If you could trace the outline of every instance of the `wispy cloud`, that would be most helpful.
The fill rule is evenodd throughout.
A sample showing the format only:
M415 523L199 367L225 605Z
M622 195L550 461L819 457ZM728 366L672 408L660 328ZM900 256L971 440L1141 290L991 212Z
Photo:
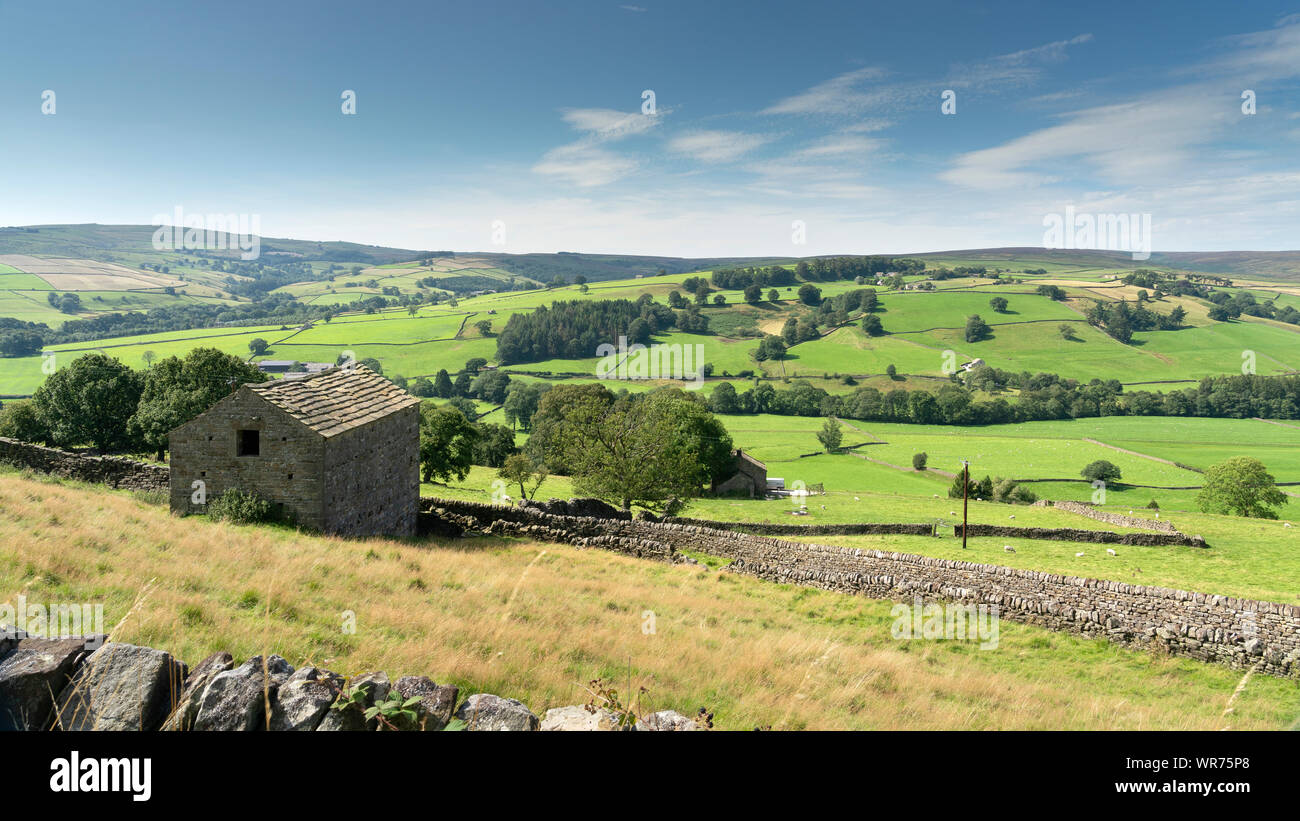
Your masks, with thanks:
M687 133L671 139L668 144L669 150L705 163L724 163L736 160L771 141L772 137L735 131L707 130L700 130Z

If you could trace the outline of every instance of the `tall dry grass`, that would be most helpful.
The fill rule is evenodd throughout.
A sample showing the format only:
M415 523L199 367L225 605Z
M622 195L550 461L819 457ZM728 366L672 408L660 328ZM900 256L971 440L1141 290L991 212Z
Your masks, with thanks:
M229 649L239 660L258 653L278 652L296 665L312 662L348 675L381 669L393 676L422 673L472 692L486 691L519 698L535 711L588 700L583 684L602 676L626 694L646 686L642 709L712 710L720 728L1005 729L1067 728L1170 729L1268 728L1290 726L1300 712L1298 684L1256 675L1223 718L1241 673L1196 662L1166 659L1004 622L997 650L980 651L970 643L891 640L891 603L772 583L702 568L664 565L599 551L479 538L444 542L350 541L273 528L241 527L174 516L124 493L0 474L0 601L103 602L109 627L127 613L148 583L151 590L112 638L169 650L192 665L215 650ZM355 613L356 632L344 632L345 612Z

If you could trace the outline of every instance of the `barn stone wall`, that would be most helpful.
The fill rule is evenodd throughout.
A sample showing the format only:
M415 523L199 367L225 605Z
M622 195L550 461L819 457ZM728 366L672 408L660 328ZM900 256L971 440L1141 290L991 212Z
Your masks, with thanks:
M202 481L208 502L230 488L251 492L282 506L282 512L300 526L324 531L326 522L323 513L325 463L325 439L250 390L242 389L214 404L207 412L172 432L169 446L171 459L170 508L176 514L202 513L205 506L193 503L194 482ZM237 456L237 435L242 428L260 431L260 453L256 456Z
M350 536L384 535L402 537L415 536L419 498L419 406L412 406L329 438L325 446L325 531Z

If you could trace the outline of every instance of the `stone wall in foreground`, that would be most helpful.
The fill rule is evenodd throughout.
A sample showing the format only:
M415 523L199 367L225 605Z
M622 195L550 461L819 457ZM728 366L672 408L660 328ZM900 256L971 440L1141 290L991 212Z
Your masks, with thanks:
M19 467L80 481L105 484L111 487L125 489L167 491L169 482L169 470L167 466L150 464L119 456L96 456L71 452L20 441L0 436L0 461Z
M1300 606L899 553L812 544L735 531L667 522L632 521L556 516L522 508L461 501L424 499L421 506L455 517L475 529L526 535L584 546L607 546L592 539L598 533L611 543L650 545L642 555L670 560L686 549L731 559L728 570L770 580L911 603L915 598L997 606L1001 618L1147 649L1283 676L1300 676ZM1123 534L1163 541L1173 534Z
M436 683L425 676L406 676L393 681L382 671L348 678L315 666L293 667L280 655L256 656L237 666L231 653L218 651L191 669L164 650L106 641L106 637L51 639L27 636L0 624L0 731L259 731L441 731L456 722L466 730L704 730L712 727L712 715L703 711L692 719L669 709L620 722L612 711L572 706L553 708L540 718L518 700L478 692L462 700L457 686ZM409 714L367 718L366 709L389 700L395 692L404 703L413 698ZM343 694L357 695L346 708L334 709Z

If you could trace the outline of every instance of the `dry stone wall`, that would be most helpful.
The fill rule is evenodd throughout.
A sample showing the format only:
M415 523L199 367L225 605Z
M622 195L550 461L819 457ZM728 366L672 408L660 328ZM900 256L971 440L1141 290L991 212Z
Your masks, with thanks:
M608 547L591 534L600 533L614 546L634 542L659 546L656 557L669 559L683 550L699 551L733 560L728 570L769 580L911 603L914 597L997 606L1001 618L1114 642L1280 676L1300 676L1300 606L891 552L820 545L675 522L629 521L556 516L522 508L452 500L425 500L424 506L440 515L458 516L474 527L497 528L494 532L519 533L586 546ZM1175 544L1176 535L1150 534L1108 534L1154 540L1135 543Z
M383 671L347 678L310 665L296 670L279 655L252 657L236 667L232 654L219 651L190 669L163 650L104 640L106 636L60 639L31 637L0 627L0 730L225 731L441 731L458 719L467 730L694 730L711 728L711 716L688 717L670 710L639 718L628 728L611 713L577 706L552 708L542 720L520 701L483 692L459 700L459 688L420 676L405 676L393 683ZM367 718L366 709L384 701L393 692L403 701L418 699L408 714ZM333 709L342 694L355 694L348 707Z
M1201 536L1189 536L1179 533L1121 533L1068 528L1044 528L975 524L971 524L965 529L969 537L1006 537L1061 541L1142 546L1183 546L1204 548L1208 545ZM955 525L953 534L960 539L963 531L963 525Z
M1138 528L1177 534L1181 533L1169 521L1130 516L1098 510L1090 505L1066 500L1040 500L1035 506L1048 506L1080 515L1115 526Z
M124 489L164 491L168 489L169 471L166 466L154 465L123 457L111 456L97 456L66 451L4 437L0 437L0 461L19 467L80 481L105 484L111 487Z

